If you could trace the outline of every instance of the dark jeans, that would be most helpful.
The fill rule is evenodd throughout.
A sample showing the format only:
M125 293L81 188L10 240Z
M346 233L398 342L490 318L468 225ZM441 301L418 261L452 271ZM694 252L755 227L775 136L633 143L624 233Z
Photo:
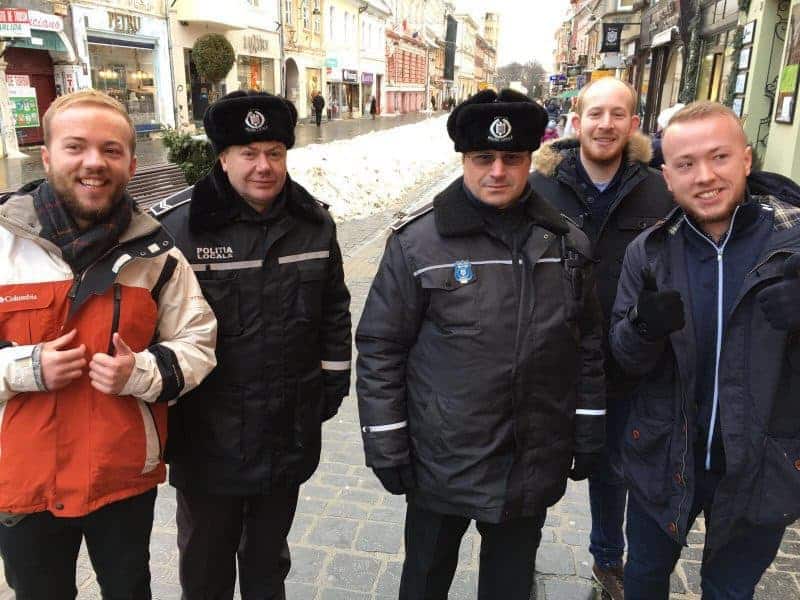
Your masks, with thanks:
M607 440L605 452L597 471L589 479L589 492L592 523L589 550L598 566L604 569L622 566L622 560L625 544L623 529L627 492L621 462L620 447L630 409L630 399L609 398L607 404L606 427Z
M399 600L446 600L457 565L461 540L470 523L468 518L441 514L425 510L408 503L405 525L405 560L401 576ZM541 538L541 531L545 518L545 513L536 517L519 518L498 524L475 522L481 537L478 600L526 600L530 598L534 575L536 554Z
M149 600L151 596L149 562L149 548L156 488L146 493L107 505L83 517L59 518L48 512L33 513L11 527L0 526L0 552L4 561L5 577L17 600L73 600L76 596L76 563L82 539L85 538L87 548L104 600Z
M784 528L767 529L753 527L730 540L708 560L705 553L700 573L703 600L751 600L757 583L776 555L782 539ZM672 540L631 496L628 503L627 532L629 549L625 572L625 600L666 600L669 595L669 579L683 547ZM710 520L713 497L721 476L703 471L696 474L696 490L689 517L690 526L701 511L705 514L707 527Z
M319 126L321 125L322 114L322 110L315 110L315 115L316 125Z
M272 490L270 495L242 496L213 495L177 490L177 515L179 558L179 574L184 600L229 600L233 597L236 578L236 560L238 556L240 593L243 600L285 600L284 581L289 572L291 564L287 538L294 516L298 498L298 488Z

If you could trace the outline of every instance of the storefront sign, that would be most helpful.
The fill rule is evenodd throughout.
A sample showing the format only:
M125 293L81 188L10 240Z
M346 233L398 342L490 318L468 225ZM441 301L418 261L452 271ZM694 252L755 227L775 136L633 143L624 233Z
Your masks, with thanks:
M346 69L342 69L342 80L347 83L352 83L357 84L359 80L357 71Z
M0 38L29 38L31 34L30 28L29 11L26 9L0 9Z
M30 75L6 75L6 82L9 87L30 87Z
M337 58L326 58L325 62L325 66L328 68L335 68L338 66L338 62Z
M591 81L595 81L603 78L614 77L615 75L615 70L596 70L591 73Z
M269 52L269 41L267 38L254 34L252 35L244 35L242 39L242 45L247 52L252 55L262 52Z
M9 95L12 106L12 113L14 117L16 128L35 127L40 126L36 93L36 89L32 87L9 87Z
M603 23L603 37L600 53L619 52L622 32L625 23Z
M362 73L361 78L361 83L364 85L372 85L374 80L374 77L372 73Z
M118 12L108 11L108 28L118 33L133 34L137 34L141 28L141 17Z
M29 10L29 18L31 28L45 31L62 32L64 28L63 25L63 20L58 16L33 10Z
M651 45L651 39L659 33L678 27L680 19L680 5L678 0L662 0L644 11L642 19L641 36L641 42L642 46L647 47Z

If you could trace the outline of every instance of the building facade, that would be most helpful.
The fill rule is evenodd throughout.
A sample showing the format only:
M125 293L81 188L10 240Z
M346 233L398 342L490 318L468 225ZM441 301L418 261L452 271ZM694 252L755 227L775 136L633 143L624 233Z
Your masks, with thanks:
M455 14L455 18L458 26L456 44L455 71L455 87L454 91L458 102L462 101L478 91L477 81L475 75L475 60L478 30L478 25L470 14Z

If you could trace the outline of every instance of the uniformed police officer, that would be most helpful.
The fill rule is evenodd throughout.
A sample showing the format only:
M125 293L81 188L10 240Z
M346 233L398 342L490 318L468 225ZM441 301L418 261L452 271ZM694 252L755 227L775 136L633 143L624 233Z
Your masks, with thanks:
M427 207L394 227L357 330L359 408L367 461L388 492L407 495L408 505L405 528L405 559L400 588L400 599L445 599L457 565L459 541L473 518L482 537L479 599L528 600L533 580L535 557L547 508L563 496L568 475L574 479L586 478L604 445L605 407L599 306L595 295L588 241L583 233L531 190L527 183L532 151L538 147L548 117L540 106L514 91L482 91L457 107L448 119L448 131L463 159L463 177L458 178Z
M290 101L265 93L236 91L210 106L203 119L206 131L219 157L211 172L195 185L153 209L188 257L219 322L216 369L198 389L170 413L170 483L177 488L177 518L183 600L233 598L237 555L242 599L284 599L284 580L291 567L286 539L295 513L299 485L311 476L320 459L321 423L335 414L349 387L351 343L349 301L333 220L322 205L287 174L287 150L293 146L297 113Z

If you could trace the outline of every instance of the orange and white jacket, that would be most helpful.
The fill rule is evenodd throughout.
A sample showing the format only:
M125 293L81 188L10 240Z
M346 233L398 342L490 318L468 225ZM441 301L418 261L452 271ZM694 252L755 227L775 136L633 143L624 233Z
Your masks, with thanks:
M107 504L145 492L166 478L162 453L166 440L168 403L197 386L215 366L216 320L186 260L157 221L137 210L118 244L76 278L55 245L39 236L40 227L33 204L35 189L10 196L0 207L0 435L0 512L23 514L47 510L59 517L83 516ZM37 344L57 338L75 327L78 333L73 347L86 343L88 361L95 352L109 353L111 337L116 330L135 353L135 367L120 396L105 395L92 387L87 373L56 393L45 390L36 364Z

